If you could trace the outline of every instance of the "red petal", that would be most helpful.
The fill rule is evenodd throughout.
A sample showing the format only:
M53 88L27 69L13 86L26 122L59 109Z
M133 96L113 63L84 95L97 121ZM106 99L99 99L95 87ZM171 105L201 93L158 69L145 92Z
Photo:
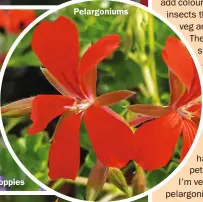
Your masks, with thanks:
M56 117L68 110L67 106L68 107L72 108L70 107L74 104L75 100L69 97L62 96L58 95L43 95L39 96L36 96L32 103L32 108L31 119L33 122L32 126L29 128L28 133L30 134L34 134L43 130L46 128L48 123Z
M192 58L186 47L183 45L181 41L180 41L175 37L168 37L167 41L166 42L165 48L162 53L162 56L166 63L169 69L185 84L188 89L190 89L193 80L194 72L195 70L196 72L196 68Z
M12 33L16 33L17 34L24 30L32 21L36 18L35 11L31 10L8 10L7 13L7 20L8 18L7 28L8 32Z
M126 165L129 160L131 159L132 155L132 147L133 133L129 126L114 112L107 107L103 107L92 105L86 111L84 117L85 124L94 150L100 162L104 165L108 167L115 167L120 168Z
M7 17L6 19L6 12L4 10L0 10L0 27L3 29L5 29L5 25L6 21Z
M49 176L51 179L66 178L74 180L77 176L80 165L80 147L79 132L81 119L82 115L80 114L71 114L66 118L62 122L60 126L57 131L56 135L53 140L50 150L49 155Z
M48 71L49 70L45 68L41 68L42 73L43 73L46 78L55 89L63 95L66 96L71 96L70 94L64 86Z
M199 126L200 119L201 117L202 103L198 103L192 106L187 109L189 112L192 112L192 118L191 118L194 123L196 123L197 126Z
M157 169L163 167L168 163L172 156L177 142L180 136L181 132L181 119L179 115L175 111L171 111L165 115L152 121L148 122L144 124L135 131L134 142L135 151L134 160L142 167L146 170L152 170Z
M194 112L199 111L200 112L202 107L202 103L196 103L198 104L193 105L187 109L189 110L187 111Z
M182 130L183 140L182 152L181 154L180 161L182 161L188 152L190 148L191 147L196 135L198 127L195 123L190 120L186 119L183 119L183 126Z
M84 94L91 100L92 100L96 99L97 95L96 97L96 88L97 74L97 70L98 69L94 68L92 69L88 72L86 74L82 79L81 82L81 89Z
M185 105L194 100L200 96L201 96L201 88L198 74L195 74L194 79L193 77L193 82L191 86L190 90L186 90L185 92L176 105L176 107L182 106Z
M201 112L199 111L197 111L193 113L193 117L191 118L194 123L198 125L196 126L199 126L201 116Z
M6 57L6 53L2 53L2 55L0 55L0 69L2 64L3 64ZM1 29L1 25L0 23L0 27Z
M115 34L116 35L112 35L106 36L102 38L95 43L87 50L83 56L80 61L79 68L81 81L84 81L84 83L87 89L85 90L89 92L89 94L92 93L95 95L95 86L95 85L97 85L92 83L96 81L95 74L96 73L90 74L92 75L86 74L90 71L94 71L91 69L96 68L97 68L97 65L104 59L113 53L119 46L120 40L120 36ZM88 79L82 77L86 77L87 75Z
M45 21L38 25L33 35L32 42L32 47L35 52L45 67L66 87L69 91L75 95L82 96L80 90L79 91L78 76L77 72L78 70L79 44L78 37L78 33L76 25L72 21L67 18L63 17L59 17L55 22L49 22Z
M172 106L177 103L183 94L184 90L184 88L183 84L173 72L169 70L169 75L170 91L170 106Z
M92 45L85 53L82 58L80 62L79 69L80 67L80 76L82 77L89 71L93 68L96 68L99 63L104 59L113 53L119 46L120 40L120 36L115 34L116 35L112 35L106 36L102 38Z
M98 97L95 101L94 103L101 106L107 106L120 102L120 101L128 98L134 95L135 93L136 92L125 90L118 90L120 91L115 91L113 92L107 93Z

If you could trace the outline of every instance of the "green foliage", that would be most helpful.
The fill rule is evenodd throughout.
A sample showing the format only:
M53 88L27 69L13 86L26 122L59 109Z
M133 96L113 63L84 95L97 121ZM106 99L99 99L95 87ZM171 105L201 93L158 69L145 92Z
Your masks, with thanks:
M37 202L35 201L41 202L45 202L47 197L48 196L12 196L6 195L8 196L0 196L0 202L28 202L26 201L33 202ZM54 202L53 200L49 202Z
M15 186L15 185L8 187L9 191L37 191L39 190L39 186L35 184L32 180L29 179L26 175L18 166L11 156L8 151L3 144L0 147L0 175L4 177L4 180L23 180L25 184L21 186ZM0 139L2 143L2 141L4 140ZM13 147L13 144L12 145Z
M144 198L134 201L135 202L148 202L148 197L144 197Z

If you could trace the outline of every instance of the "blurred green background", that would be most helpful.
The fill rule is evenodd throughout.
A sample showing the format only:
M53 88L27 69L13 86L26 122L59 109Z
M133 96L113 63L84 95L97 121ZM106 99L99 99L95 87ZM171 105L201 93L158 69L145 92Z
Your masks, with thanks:
M47 20L54 20L63 15L68 17L74 21L78 28L80 36L81 54L86 50L88 46L103 36L115 33L119 33L122 39L120 47L113 56L106 59L98 66L97 94L99 95L116 90L126 89L136 91L136 95L128 100L122 101L111 108L128 121L132 120L136 116L130 113L122 106L128 106L136 103L162 105L167 105L169 100L168 70L161 56L161 52L168 36L174 36L175 34L170 28L158 19L140 8L134 7L120 3L107 1L103 2L99 1L93 1L70 6L59 11L47 17ZM52 181L47 177L48 167L48 153L50 145L49 141L52 135L57 119L50 123L46 131L42 132L35 136L27 136L27 128L31 123L28 116L19 118L12 119L4 118L5 129L13 149L21 161L31 173L45 184L62 193L80 199L85 199L85 191L87 179L91 169L95 165L96 158L91 146L89 139L84 126L82 125L80 134L81 140L81 168L79 174L84 180L82 183L78 181L74 182L63 179L56 181ZM42 65L32 50L30 46L33 30L31 30L23 39L16 48L9 62L4 78L2 90L2 103L5 104L9 102L39 94L57 94L55 90L42 75L39 68ZM25 179L25 186L16 188L24 190L37 190L40 188L30 181L17 167L13 160L9 160L9 155L2 146L0 149L0 175L8 179L18 176L21 179ZM167 166L161 169L145 173L145 179L148 190L158 184L174 171L178 165L181 141L177 144L177 147L173 157ZM88 9L128 9L129 14L121 16L86 16L74 15L73 8ZM126 178L127 183L131 188L132 179L137 170L131 161L122 171ZM4 44L6 49L11 46L16 37L15 35L9 35ZM99 199L105 196L105 193L100 193ZM2 164L6 161L6 165ZM125 198L126 196L118 197Z
M27 201L32 202L37 202L35 201L42 202L55 202L56 200L56 196L37 196L35 195L31 196L33 195L27 196L19 196L21 195L14 196L16 195L11 196L7 195L8 196L0 196L0 202L29 202ZM64 202L66 201L61 199L59 202Z
M27 201L32 202L37 202L35 201L42 202L55 202L56 198L55 196L34 196L36 195L30 196L17 196L13 195L15 196L0 196L0 202L29 202ZM144 199L136 200L136 202L148 202L148 199L146 198L142 198ZM59 199L59 201L57 202L65 202L65 200Z

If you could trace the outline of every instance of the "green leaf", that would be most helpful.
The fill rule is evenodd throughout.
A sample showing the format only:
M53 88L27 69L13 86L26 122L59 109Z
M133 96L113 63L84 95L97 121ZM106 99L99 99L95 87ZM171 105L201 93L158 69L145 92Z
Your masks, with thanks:
M29 52L23 55L19 56L20 55L14 56L12 56L9 61L8 66L11 67L28 66L41 67L42 65L42 64L39 60L37 56L36 56L34 52L30 51Z
M102 80L102 83L99 83L97 88L99 92L103 92L99 94L101 94L117 90L127 89L129 90L134 88L144 81L141 69L138 64L131 60L130 58L126 59L124 54L120 52L116 52L112 60L106 60L102 63L99 66L99 70L100 72L98 73L99 77L99 81Z
M163 169L158 169L160 170L155 170L148 173L147 175L148 187L151 188L155 186L161 182L168 176L165 170Z

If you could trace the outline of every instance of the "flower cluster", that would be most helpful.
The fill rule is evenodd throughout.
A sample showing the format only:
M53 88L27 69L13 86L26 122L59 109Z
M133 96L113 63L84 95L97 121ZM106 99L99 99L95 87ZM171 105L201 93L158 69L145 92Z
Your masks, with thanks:
M0 33L6 36L7 35L20 34L36 17L36 15L34 11L32 10L0 10ZM4 60L6 56L6 50L0 50L0 65L3 64Z
M165 166L171 158L176 144L182 133L183 141L181 160L184 158L192 144L196 134L199 122L201 110L201 90L198 76L195 65L189 53L184 45L179 40L174 37L169 37L162 53L164 61L168 64L171 96L170 102L168 106L160 106L136 104L129 107L129 109L138 115L136 119L130 122L131 126L143 124L133 132L132 128L117 114L108 107L135 94L133 91L122 90L108 93L103 95L97 96L96 86L97 76L97 67L100 62L111 55L119 46L120 40L120 36L116 34L105 36L90 46L80 59L79 56L79 39L77 27L70 19L63 17L59 17L56 21L52 22L45 21L38 25L33 34L32 43L32 48L44 66L41 70L50 83L62 94L60 95L40 95L11 103L2 107L2 111L3 115L12 116L19 116L31 114L30 118L33 122L31 126L28 130L29 135L33 135L45 129L50 121L59 116L60 116L56 129L54 133L49 153L49 176L53 179L62 178L76 179L80 165L80 153L79 134L81 121L83 120L87 130L94 151L100 163L106 167L122 168L131 160L135 161L146 170L152 170Z
M129 111L130 110L140 115L138 119L132 121L131 125L145 123L137 129L134 136L134 141L135 147L134 154L134 158L145 170L151 170L163 167L168 163L172 156L177 142L182 133L183 138L182 153L180 159L181 160L185 157L193 142L196 135L200 119L201 111L201 90L199 78L194 62L185 46L179 40L174 37L168 37L165 47L162 53L162 56L169 69L170 93L170 102L168 106L141 105L143 104L129 106ZM147 121L150 122L143 123Z
M24 30L36 17L35 12L32 10L0 10L0 28L1 32L11 33L12 34L18 34Z

